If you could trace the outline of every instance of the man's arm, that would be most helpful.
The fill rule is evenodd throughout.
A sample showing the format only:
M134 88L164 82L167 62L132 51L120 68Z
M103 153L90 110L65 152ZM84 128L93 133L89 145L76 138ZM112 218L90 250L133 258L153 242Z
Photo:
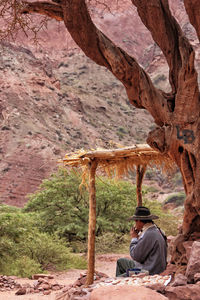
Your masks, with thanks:
M133 237L130 244L130 255L132 258L134 260L140 263L144 263L149 254L152 250L155 244L155 242L153 238L151 233L146 232L139 238Z

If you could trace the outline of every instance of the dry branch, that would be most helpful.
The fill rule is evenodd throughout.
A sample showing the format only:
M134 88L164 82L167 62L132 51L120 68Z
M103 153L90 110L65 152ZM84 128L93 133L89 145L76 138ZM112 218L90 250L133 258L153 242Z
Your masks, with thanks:
M25 1L24 3L25 7L23 8L21 12L22 14L33 13L37 13L43 15L45 15L51 18L55 19L59 21L63 21L63 12L61 6L59 5L54 4L50 2L34 2L30 3Z

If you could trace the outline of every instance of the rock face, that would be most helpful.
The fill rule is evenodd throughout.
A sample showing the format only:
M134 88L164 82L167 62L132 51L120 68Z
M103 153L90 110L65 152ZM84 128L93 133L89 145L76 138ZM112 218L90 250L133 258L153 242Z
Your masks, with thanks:
M64 156L65 152L70 152L80 148L89 149L99 146L108 147L117 144L131 145L144 139L152 120L144 110L141 115L145 122L144 129L140 130L139 123L132 129L132 125L137 119L135 110L128 102L122 87L109 72L106 72L82 55L72 54L63 54L58 62L51 59L38 59L30 50L8 44L0 44L0 51L1 55L0 62L1 68L0 95L0 186L1 202L22 207L26 201L26 195L35 191L44 178L48 177L51 173L57 170L58 165L57 161ZM97 72L102 80L97 87L94 79Z
M186 284L188 285L182 286L172 287L170 286L166 288L165 292L165 296L170 300L197 300L199 299L200 291L200 286L198 285L190 285Z
M194 282L194 277L196 273L199 273L200 267L200 263L199 259L200 255L200 243L199 241L195 241L192 246L189 259L188 262L186 271L186 275L188 279L189 282Z
M138 287L120 286L114 287L116 286L112 286L110 287L102 287L97 289L93 291L92 292L89 299L92 300L120 300L124 299L129 300L144 300L148 299L161 300L167 300L168 298L154 291L144 287Z

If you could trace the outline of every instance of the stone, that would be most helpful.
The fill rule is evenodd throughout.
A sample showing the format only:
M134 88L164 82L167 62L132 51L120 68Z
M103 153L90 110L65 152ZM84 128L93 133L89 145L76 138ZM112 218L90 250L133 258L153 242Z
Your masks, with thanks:
M194 282L194 275L197 273L199 273L200 267L200 259L199 261L200 253L200 242L196 241L195 241L192 246L189 259L187 266L185 275L186 275L189 284Z
M45 290L44 292L43 290L43 295L47 295L51 294L51 291L49 290Z
M41 284L40 287L44 290L49 290L51 287L49 284L45 283Z
M17 291L16 292L15 294L18 295L25 295L26 293L26 288L21 288Z
M59 285L53 285L51 289L55 291L60 290L62 287Z
M194 276L194 281L195 283L200 281L200 273L196 273Z
M32 279L37 280L40 278L50 279L54 279L54 276L49 274L34 274L32 277Z
M184 286L171 287L171 286L166 287L165 294L166 298L167 296L169 300L199 300L200 298L200 286L197 284L188 284Z
M120 300L124 299L129 300L145 300L149 299L158 300L166 300L168 299L164 296L152 290L145 287L139 286L129 286L123 285L125 286L111 286L101 287L93 290L90 296L89 300Z
M155 284L148 285L147 287L160 293L164 294L164 293L166 286L163 284L159 283L155 283Z
M170 285L174 287L177 286L182 286L187 284L187 277L182 274L177 274L175 277L175 278L172 284Z

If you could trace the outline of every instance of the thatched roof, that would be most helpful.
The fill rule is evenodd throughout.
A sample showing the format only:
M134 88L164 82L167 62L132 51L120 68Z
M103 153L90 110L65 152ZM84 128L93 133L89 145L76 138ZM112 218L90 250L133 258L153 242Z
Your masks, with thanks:
M62 160L65 166L69 166L74 167L82 166L87 168L92 160L96 160L98 164L98 168L104 171L110 175L114 171L117 176L125 175L129 170L134 169L137 165L156 167L160 168L165 171L174 169L174 163L167 154L163 154L153 149L147 144L141 144L130 147L106 150L107 149L101 149L90 151L79 150L79 151L72 153L67 153L64 159Z

